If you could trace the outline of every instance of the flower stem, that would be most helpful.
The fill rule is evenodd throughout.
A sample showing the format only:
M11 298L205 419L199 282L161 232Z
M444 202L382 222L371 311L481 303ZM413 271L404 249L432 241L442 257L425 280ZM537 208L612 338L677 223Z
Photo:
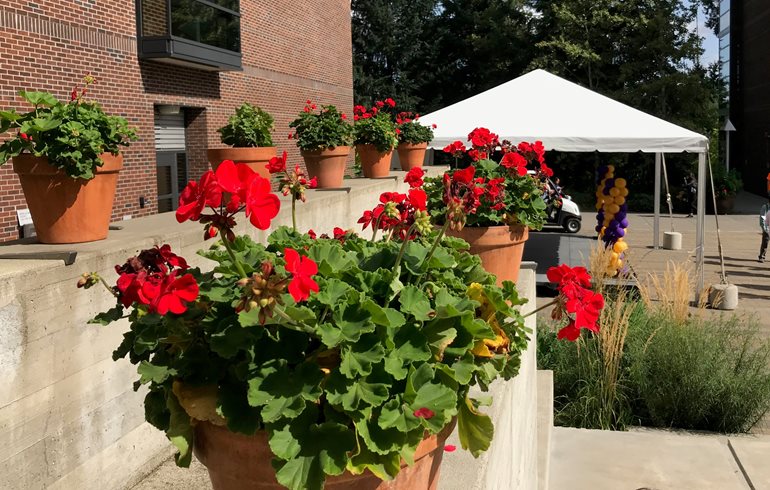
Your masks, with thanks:
M424 260L422 265L427 265L435 252L436 248L443 238L449 226L450 222L448 219L444 225L441 229L428 254Z
M413 223L408 230L405 237L394 265L394 270L397 270L403 257L407 245L413 232L416 227L416 223Z
M556 299L546 304L541 306L530 312L529 312L521 317L525 318L528 317L536 313L556 304L559 302L559 298Z
M225 235L220 232L222 241L232 261L238 272L242 278L247 278L247 275L244 269L242 264L238 261L232 248L230 242Z
M117 297L119 296L113 288L100 276L98 276L99 280L104 286L113 296Z
M373 228L373 233L371 241L374 242L378 231L379 229L380 221L382 217L381 213L380 216L378 216Z
M293 194L292 197L292 223L293 229L296 233L297 230L296 217L296 199Z
M298 323L292 318L279 306L274 306L273 311L280 317L288 323L281 325L289 329L310 334L315 334L315 330L311 327Z

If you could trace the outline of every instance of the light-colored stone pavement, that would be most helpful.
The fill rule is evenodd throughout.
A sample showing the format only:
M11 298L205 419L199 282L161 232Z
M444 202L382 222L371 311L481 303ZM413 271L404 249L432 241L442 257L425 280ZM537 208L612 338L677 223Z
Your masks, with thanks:
M557 427L553 433L550 484L551 490L741 490L770 488L770 467L766 464L770 439L757 436L742 436L732 437L648 430L624 432L602 431Z

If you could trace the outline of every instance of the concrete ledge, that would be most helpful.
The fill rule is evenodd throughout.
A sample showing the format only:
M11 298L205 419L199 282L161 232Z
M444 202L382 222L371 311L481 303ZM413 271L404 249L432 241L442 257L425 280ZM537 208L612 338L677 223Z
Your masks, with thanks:
M536 341L535 337L536 319L534 315L526 319L526 326L532 330L528 347L522 356L522 363L519 374L516 378L507 382L501 380L492 384L488 393L483 393L476 388L471 394L493 396L493 404L485 410L494 422L495 434L490 449L475 460L469 452L461 449L457 432L453 433L448 442L459 447L456 452L444 454L439 490L534 490L538 488L538 473L537 394ZM521 309L525 313L535 309L535 263L523 263L517 285L521 296L533 299Z
M538 467L538 486L539 490L548 490L549 486L550 457L551 451L551 443L554 424L554 402L553 379L553 371L547 370L537 370L537 413Z
M0 488L119 489L151 470L170 453L165 436L144 422L143 392L134 393L130 387L137 376L134 367L125 361L113 362L110 354L120 343L126 324L105 328L85 323L97 313L114 306L114 298L106 291L95 289L84 292L74 286L82 272L99 272L111 283L115 278L114 267L142 249L167 243L194 266L207 267L205 260L196 255L197 250L209 247L212 242L204 242L202 228L198 223L177 224L173 212L117 223L123 229L112 231L106 240L82 244L52 246L24 241L0 245L0 253L24 253L50 251L77 251L75 265L65 266L62 261L0 259L0 452ZM356 222L364 210L377 205L379 194L386 191L405 191L404 172L393 172L393 176L385 179L353 179L346 181L347 189L330 191L309 191L307 202L298 206L297 221L302 232L311 228L320 233L331 233L335 226L360 230ZM269 232L254 229L242 216L237 231L264 242ZM282 198L282 210L273 225L291 224L289 199ZM443 168L426 168L429 174L439 175Z

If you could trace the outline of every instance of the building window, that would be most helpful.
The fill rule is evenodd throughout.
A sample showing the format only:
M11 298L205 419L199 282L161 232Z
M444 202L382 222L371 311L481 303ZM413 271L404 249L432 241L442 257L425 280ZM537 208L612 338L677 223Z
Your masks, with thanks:
M153 59L170 63L190 65L204 69L220 71L241 69L240 9L238 0L137 0L137 27L140 58Z

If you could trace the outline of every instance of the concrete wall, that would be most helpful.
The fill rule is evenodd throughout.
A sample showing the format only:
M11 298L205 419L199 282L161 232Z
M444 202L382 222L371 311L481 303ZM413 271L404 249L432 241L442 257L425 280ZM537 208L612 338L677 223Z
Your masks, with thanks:
M104 289L78 290L75 286L78 276L85 271L97 271L109 281L115 279L114 266L145 248L166 243L195 265L204 265L194 252L211 245L202 241L202 227L196 223L177 224L173 214L161 214L119 223L124 229L110 232L109 239L99 242L66 246L47 246L34 243L0 246L0 254L77 250L78 256L74 265L66 266L60 261L0 259L0 489L34 489L45 488L97 490L126 488L170 454L165 436L145 422L142 404L144 394L131 391L132 382L138 377L133 366L124 360L112 362L111 353L121 340L125 326L103 327L85 324L93 315L114 305L112 297ZM330 233L335 226L360 230L356 222L363 210L376 206L380 192L405 190L401 171L396 178L350 180L348 190L310 191L307 203L298 205L298 226L302 231L312 228L318 233ZM283 199L281 215L273 222L276 226L291 223L288 201ZM264 241L266 233L244 225L239 231Z
M527 350L523 353L520 371L518 377L506 382L501 380L493 384L485 395L492 395L493 403L486 410L494 422L495 435L489 450L475 460L469 452L460 450L445 454L441 470L440 490L534 490L538 488L538 459L543 465L547 460L547 454L539 459L538 434L538 376L536 360L536 343L535 339L536 319L534 314L526 319L526 326L532 330ZM535 309L535 263L524 263L522 267L517 285L521 295L532 300L521 308L524 313ZM456 431L447 443L461 446ZM479 389L476 394L481 394Z

